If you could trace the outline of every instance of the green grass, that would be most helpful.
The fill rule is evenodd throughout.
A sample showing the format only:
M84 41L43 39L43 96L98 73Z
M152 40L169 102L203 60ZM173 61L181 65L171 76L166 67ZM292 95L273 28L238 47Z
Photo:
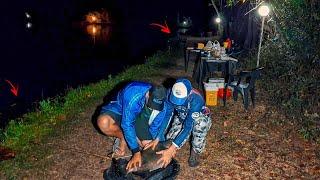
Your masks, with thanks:
M0 163L0 169L3 169L7 173L12 174L17 167L13 168L9 165L21 166L20 167L28 166L25 162L27 152L32 150L33 146L51 134L55 128L59 128L59 124L67 123L64 121L72 119L77 114L102 101L103 97L118 84L124 81L135 80L140 80L161 73L161 68L166 67L175 56L169 52L163 52L159 51L152 56L148 58L144 64L132 66L121 73L113 77L110 75L105 79L95 83L69 90L64 96L59 96L40 101L37 110L26 114L22 117L15 120L11 120L6 129L1 132L1 145L10 148L17 152L17 155L15 159L8 161L4 161Z

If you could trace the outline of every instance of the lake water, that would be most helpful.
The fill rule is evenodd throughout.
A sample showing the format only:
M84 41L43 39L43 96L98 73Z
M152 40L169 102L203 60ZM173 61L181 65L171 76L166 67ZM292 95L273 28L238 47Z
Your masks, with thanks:
M7 27L2 34L4 47L1 52L0 79L0 126L3 128L10 118L15 118L33 108L37 102L48 97L52 97L63 92L67 89L97 81L106 78L111 74L115 74L132 65L144 62L146 56L153 54L156 50L165 48L166 43L168 36L147 26L149 24L87 24L80 21L75 21L60 24L54 23L40 24L51 19L44 20L39 17L31 19L25 17L23 21L15 22L11 23L11 27ZM16 98L10 91L10 86L5 80L11 81L14 86L19 86L19 92ZM25 16L32 15L29 11L27 15L21 12Z
M26 112L33 109L40 100L63 93L67 89L80 86L106 78L111 74L117 74L125 68L145 61L145 57L151 55L157 50L166 48L167 40L175 34L168 35L161 32L159 28L151 27L150 23L164 24L165 19L173 33L175 29L177 13L183 16L190 16L193 20L193 25L201 30L205 27L208 6L207 2L195 0L185 1L173 1L169 0L157 1L143 0L139 1L123 0L90 0L62 0L50 1L28 0L21 1L12 0L1 3L0 10L0 63L0 128L5 126L9 119L17 117ZM111 24L90 24L84 23L88 14L96 12L107 12ZM19 92L17 97L10 92L10 86L5 80L10 80L14 86L19 86Z

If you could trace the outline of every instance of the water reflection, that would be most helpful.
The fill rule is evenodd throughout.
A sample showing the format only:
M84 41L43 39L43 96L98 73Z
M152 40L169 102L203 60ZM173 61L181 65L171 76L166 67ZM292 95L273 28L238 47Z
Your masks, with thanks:
M111 33L111 29L110 25L111 21L107 12L105 11L92 11L94 12L89 12L85 17L86 30L87 34L88 34L92 37L93 41L94 44L98 42L105 43L110 39Z
M110 39L111 33L111 26L98 24L90 24L86 26L86 30L88 34L92 37L94 43L100 42L101 43L106 43Z

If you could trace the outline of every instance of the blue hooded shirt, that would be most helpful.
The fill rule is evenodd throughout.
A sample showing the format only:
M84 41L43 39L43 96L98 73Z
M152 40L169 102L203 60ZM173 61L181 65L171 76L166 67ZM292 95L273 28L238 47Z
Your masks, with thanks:
M128 146L133 153L138 152L140 148L136 138L135 123L136 118L142 110L146 102L146 93L151 89L152 85L148 83L140 82L130 82L124 89L118 93L116 101L108 104L102 107L102 112L107 111L111 111L118 114L122 116L121 123L121 127ZM164 104L163 110L159 112L159 113L152 122L149 127L149 131L154 140L158 136L159 130L166 113L168 107L168 103L166 101Z
M202 96L196 89L192 89L186 101L183 105L178 106L168 102L169 106L166 111L166 114L160 129L159 132L160 132L157 137L160 141L164 141L165 139L165 134L166 130L170 123L174 112L176 112L178 116L180 121L183 125L183 129L173 141L173 144L180 148L183 144L189 137L193 128L194 122L194 118L199 115L199 113L203 111L205 108L205 102Z

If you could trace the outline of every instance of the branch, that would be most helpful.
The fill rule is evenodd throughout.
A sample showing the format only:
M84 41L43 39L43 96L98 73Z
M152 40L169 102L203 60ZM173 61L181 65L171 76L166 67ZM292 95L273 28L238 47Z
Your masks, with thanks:
M208 5L212 5L214 8L218 16L220 16L219 12L214 2L214 0L211 0L211 4Z

